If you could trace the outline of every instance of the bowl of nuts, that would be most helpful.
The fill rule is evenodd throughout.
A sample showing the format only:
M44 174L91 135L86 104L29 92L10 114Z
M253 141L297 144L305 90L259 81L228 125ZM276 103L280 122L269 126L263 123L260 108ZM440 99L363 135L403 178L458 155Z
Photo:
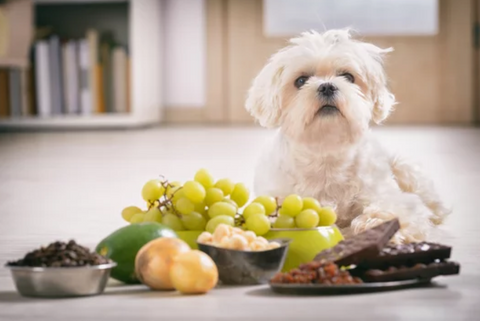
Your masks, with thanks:
M224 224L218 225L213 234L205 232L198 237L197 242L199 249L209 255L213 260L217 266L221 283L231 285L244 285L267 284L272 277L281 270L285 260L290 240L288 239L273 239L268 241L262 237L258 237L252 232L229 226Z
M21 295L29 297L68 297L87 296L101 294L104 290L110 275L111 269L116 266L116 263L109 260L85 247L79 245L73 240L67 243L61 242L55 242L35 250L28 253L21 259L6 264L6 268L10 269L17 290Z

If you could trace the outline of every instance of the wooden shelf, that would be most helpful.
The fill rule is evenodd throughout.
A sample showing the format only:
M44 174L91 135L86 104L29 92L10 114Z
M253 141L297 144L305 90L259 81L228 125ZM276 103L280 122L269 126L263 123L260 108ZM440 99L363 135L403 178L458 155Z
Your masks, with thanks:
M6 58L0 58L0 68L26 68L30 65L29 64L28 60L24 59Z
M161 0L128 1L124 0L32 0L36 7L42 7L43 5L86 4L128 3L128 18L127 23L130 58L130 86L131 90L130 103L131 112L127 114L115 114L69 115L57 115L46 118L32 117L4 118L0 119L0 131L9 131L31 129L69 129L108 128L129 128L142 127L162 123L164 116L164 108L161 95L162 52L163 46ZM24 61L0 60L0 66L22 66Z
M102 3L123 2L127 2L130 0L34 0L33 2L36 4L83 4Z
M133 117L129 114L98 114L96 115L62 115L45 118L33 117L20 117L16 118L0 119L0 130L9 129L58 129L69 128L76 129L113 128L133 128L146 126L159 123L159 119Z

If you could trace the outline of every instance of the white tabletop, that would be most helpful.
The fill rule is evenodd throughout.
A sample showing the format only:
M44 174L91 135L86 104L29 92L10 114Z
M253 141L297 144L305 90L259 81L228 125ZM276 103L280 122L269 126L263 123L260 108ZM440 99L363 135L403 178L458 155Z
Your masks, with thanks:
M319 297L299 297L276 295L266 286L244 287L220 287L203 296L182 296L175 292L152 292L142 286L125 286L112 282L103 295L93 297L56 300L23 298L17 294L8 270L0 267L0 320L166 320L387 320L479 320L480 309L480 130L466 129L408 129L395 128L378 131L382 141L427 166L426 170L433 175L441 193L454 203L455 211L444 227L445 232L440 240L453 246L452 258L462 264L461 275L437 278L438 287L371 294ZM143 205L139 196L142 183L159 173L172 175L175 180L187 180L200 166L210 168L219 177L226 176L249 183L253 174L252 170L255 159L248 154L258 152L266 132L252 129L177 129L147 130L145 131L81 133L60 133L0 135L0 264L20 257L27 251L53 240L74 238L81 244L92 246L109 233L124 224L120 218L120 210L127 205ZM238 154L238 150L249 151Z

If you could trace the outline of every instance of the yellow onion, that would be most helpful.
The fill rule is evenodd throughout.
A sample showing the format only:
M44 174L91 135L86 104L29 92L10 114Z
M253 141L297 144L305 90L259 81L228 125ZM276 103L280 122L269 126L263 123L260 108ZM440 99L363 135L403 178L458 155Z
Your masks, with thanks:
M206 254L197 250L193 250L188 252L182 253L175 257L170 272L170 278L175 288L182 293L187 294L203 294L214 288L218 281L218 270L212 259Z
M137 277L142 283L155 290L173 290L174 287L170 278L170 269L174 259L179 254L188 252L191 250L187 243L177 238L163 237L151 241L143 246L136 255L135 264L135 272Z

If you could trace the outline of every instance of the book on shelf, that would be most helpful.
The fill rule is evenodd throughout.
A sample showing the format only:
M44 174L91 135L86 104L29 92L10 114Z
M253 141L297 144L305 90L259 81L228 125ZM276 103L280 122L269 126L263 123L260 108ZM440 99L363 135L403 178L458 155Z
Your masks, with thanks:
M28 100L26 92L27 88L26 83L26 70L19 68L0 68L0 118L16 117L20 117L25 114L26 116Z
M64 43L62 49L63 69L64 93L65 114L78 114L80 111L79 84L78 49L78 42L73 40L69 40L68 42Z
M64 113L63 102L63 83L61 66L60 51L60 42L59 37L54 35L50 37L49 42L49 65L50 71L49 76L51 95L51 115L60 115Z
M100 63L102 67L102 84L103 98L104 108L105 112L109 113L114 112L113 99L113 91L112 58L112 48L115 46L113 34L109 32L107 32L101 35L100 52Z
M26 78L27 88L26 86L25 91L27 98L27 111L25 115L29 116L38 115L37 108L36 82L35 75L35 63L34 59L35 55L35 47L32 47L30 54L30 60L31 62L29 67L26 71Z
M22 91L21 87L22 83L21 76L21 70L15 68L9 70L9 94L10 116L15 117L20 117L22 114Z
M126 95L127 89L127 56L125 48L121 47L116 47L112 53L113 68L112 72L113 84L113 104L116 112L122 113L127 111Z
M9 98L9 84L8 80L9 76L8 71L7 69L0 68L0 118L5 118L9 117L10 113Z
M35 78L38 116L43 117L49 117L52 113L52 97L51 83L50 81L51 77L50 73L51 69L49 66L50 57L49 50L49 43L45 40L39 40L35 45Z
M86 39L84 39L79 41L79 66L78 64L80 78L79 76L80 83L79 87L80 97L80 113L86 115L91 114L93 109L91 95L91 79L89 71L89 44Z
M88 45L88 64L87 62L88 70L90 87L91 111L89 112L96 113L100 113L99 92L99 84L100 80L98 77L98 73L97 69L99 52L98 48L99 44L99 39L98 32L92 29L88 29L86 33L86 38Z
M85 37L80 39L64 39L53 33L47 33L35 41L30 52L30 65L25 68L2 68L0 84L0 118L11 117L29 116L49 117L61 115L87 115L107 113L124 113L130 111L130 65L127 47L117 44L111 33L99 33L91 28L85 32Z

